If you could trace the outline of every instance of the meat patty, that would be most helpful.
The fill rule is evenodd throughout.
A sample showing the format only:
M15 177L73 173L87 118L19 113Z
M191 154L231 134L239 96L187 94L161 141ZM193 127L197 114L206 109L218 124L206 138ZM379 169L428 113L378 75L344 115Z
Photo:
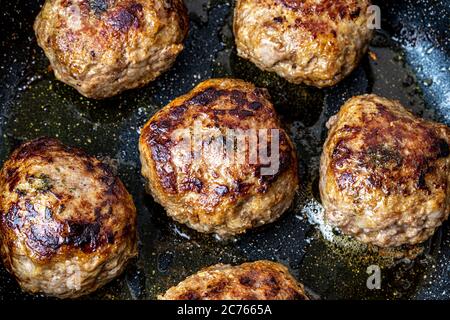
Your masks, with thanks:
M350 74L357 65L367 49L372 36L372 31L369 26L371 15L369 9L370 1L366 0L237 0L234 16L234 32L238 55L256 64L260 69L273 72L293 83L302 83L318 87L325 87L334 85Z
M203 82L187 94L176 99L152 117L142 130L139 144L142 166L142 174L147 179L150 192L156 201L166 208L167 214L177 221L183 223L200 232L215 233L224 237L245 232L247 229L269 223L277 219L292 203L298 185L296 153L288 134L282 129L277 115L269 99L267 91L240 80L226 79L216 79Z
M34 293L41 293L61 298L72 298L93 292L120 274L130 259L137 255L136 232L136 211L132 198L122 183L105 164L77 149L66 147L55 139L41 138L24 144L14 151L3 167L0 173L0 252L4 265L14 276L24 290Z
M366 243L370 243L383 247L399 246L405 244L416 244L427 240L449 215L450 189L450 151L449 146L450 130L447 126L417 118L398 102L390 100L374 95L364 95L350 99L329 122L330 131L324 146L321 163L320 191L327 221L344 232Z
M302 284L298 283L285 266L269 261L256 261L258 262L247 263L237 266L218 264L204 269L196 274L189 277L176 286L171 288L163 295L157 298L161 300L308 300Z
M99 99L113 96L125 90L142 86L152 81L171 66L183 48L183 41L188 31L188 19L183 0L47 0L36 19L34 27L38 43L43 49L49 60L54 71L56 78L73 87L86 97Z

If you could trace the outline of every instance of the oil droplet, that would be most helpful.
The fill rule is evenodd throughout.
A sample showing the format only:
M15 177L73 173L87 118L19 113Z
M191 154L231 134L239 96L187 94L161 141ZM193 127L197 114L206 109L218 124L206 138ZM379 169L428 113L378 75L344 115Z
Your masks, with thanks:
M157 267L160 272L164 273L168 271L173 261L173 253L169 251L167 251L167 252L159 254L158 258L157 259Z
M423 83L426 87L430 87L433 83L433 79L425 79L423 82Z
M324 214L324 210L320 203L315 200L309 200L304 206L301 212L307 216L310 223L316 225L319 229L323 237L328 241L333 242L334 238L333 229L330 225L325 222Z
M403 81L402 80L402 85L405 87L409 87L413 85L415 81L413 77L411 75L407 75Z

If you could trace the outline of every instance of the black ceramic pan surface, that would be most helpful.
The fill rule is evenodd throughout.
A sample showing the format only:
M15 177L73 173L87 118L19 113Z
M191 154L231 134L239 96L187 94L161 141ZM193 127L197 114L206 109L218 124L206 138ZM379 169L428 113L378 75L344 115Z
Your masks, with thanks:
M233 0L186 0L190 15L190 30L185 49L171 70L146 87L128 92L111 99L96 101L83 98L73 89L55 80L48 68L49 63L36 43L32 25L43 1L1 0L0 42L0 165L21 142L41 136L57 137L67 144L80 147L112 164L132 194L138 209L140 254L123 275L85 299L150 299L199 269L220 262L233 264L261 259L275 260L286 264L295 276L304 283L313 296L323 299L397 299L401 298L450 299L450 229L447 222L427 243L415 248L405 248L384 252L357 243L328 230L320 221L321 209L318 191L319 158L326 135L325 123L347 99L355 95L372 92L400 101L418 115L450 125L450 0L406 0L381 2L382 30L378 30L370 48L372 58L366 57L352 75L335 87L323 90L289 84L272 74L265 73L236 56L231 28ZM208 235L201 235L171 221L163 211L144 190L137 147L140 127L157 111L174 98L188 91L201 81L213 77L234 77L244 79L269 89L276 107L297 146L302 186L294 205L279 221L225 242ZM0 265L0 299L28 300L46 298L23 293L11 275ZM366 285L368 266L380 265L382 281L380 290L369 290Z

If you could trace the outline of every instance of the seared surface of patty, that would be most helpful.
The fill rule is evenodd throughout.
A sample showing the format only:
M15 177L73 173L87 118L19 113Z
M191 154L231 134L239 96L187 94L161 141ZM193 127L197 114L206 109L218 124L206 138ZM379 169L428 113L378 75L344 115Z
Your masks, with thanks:
M186 9L182 0L47 0L36 19L34 27L38 43L43 49L49 60L54 71L56 78L75 88L84 96L98 99L113 96L125 90L142 86L148 83L170 67L183 48L183 41L188 31L188 21Z
M429 238L449 215L450 187L450 153L449 146L450 130L447 126L417 118L396 101L389 100L375 95L365 95L351 98L329 122L329 134L325 144L321 162L320 190L326 217L329 223L362 241L384 247L419 243Z
M365 0L237 0L234 16L234 32L238 55L256 64L260 69L273 72L293 83L302 83L318 87L325 87L335 85L350 73L358 64L361 58L366 51L372 36L372 30L368 27L372 17L369 10L370 2Z
M290 205L295 195L298 183L296 154L292 142L287 134L280 126L279 119L269 99L267 91L240 80L226 79L216 79L203 82L187 94L176 99L152 117L142 130L139 145L141 155L142 173L148 182L149 190L157 202L164 206L169 216L179 222L184 223L198 231L226 236L242 233L248 229L275 221ZM272 151L267 153L271 159L264 159L265 151ZM237 141L245 141L246 145L242 148L237 146L245 144ZM250 153L258 155L251 160ZM235 136L229 133L234 130ZM250 137L257 137L256 141Z
M41 293L62 298L74 298L94 291L121 273L129 260L137 254L136 237L136 210L131 197L122 183L105 164L77 149L66 147L55 139L42 138L25 143L13 152L2 168L0 175L0 252L4 265L14 276L24 290L34 293Z
M171 288L163 295L158 297L161 300L308 300L302 285L295 280L286 267L280 264L269 261L256 261L258 262L247 263L237 266L219 264L206 268L184 280L176 286Z

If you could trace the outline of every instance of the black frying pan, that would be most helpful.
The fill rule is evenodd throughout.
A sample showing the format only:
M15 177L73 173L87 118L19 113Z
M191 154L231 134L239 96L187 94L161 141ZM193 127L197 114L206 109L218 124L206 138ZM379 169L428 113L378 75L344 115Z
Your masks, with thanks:
M151 299L179 281L203 267L220 262L235 263L260 259L277 260L287 265L295 276L307 286L311 294L323 299L354 298L370 299L401 298L450 299L450 229L447 223L427 243L415 248L404 248L382 253L335 234L334 243L324 240L319 227L309 223L321 210L318 193L318 161L326 134L325 123L330 116L336 113L343 102L354 95L371 92L400 100L415 113L426 118L450 124L450 0L412 0L380 2L383 31L378 31L370 49L377 57L376 61L367 57L350 77L335 87L323 90L289 84L276 76L261 72L251 64L237 57L233 45L231 26L232 0L186 0L192 22L186 48L170 71L145 88L128 92L118 97L102 101L93 101L82 97L73 89L57 81L48 70L48 61L36 44L32 24L42 1L15 0L1 3L0 38L0 165L11 151L22 142L40 136L59 137L64 143L79 147L112 163L133 196L139 213L140 256L127 270L125 274L87 298L106 299ZM269 89L276 107L298 148L302 187L294 207L277 222L226 242L217 241L211 236L199 234L173 222L165 216L164 210L145 194L141 177L137 146L139 129L148 118L172 99L188 91L203 79L221 76L242 78ZM23 293L13 278L0 266L0 299L44 299ZM382 284L380 290L369 290L366 285L367 267L374 264L381 266Z

